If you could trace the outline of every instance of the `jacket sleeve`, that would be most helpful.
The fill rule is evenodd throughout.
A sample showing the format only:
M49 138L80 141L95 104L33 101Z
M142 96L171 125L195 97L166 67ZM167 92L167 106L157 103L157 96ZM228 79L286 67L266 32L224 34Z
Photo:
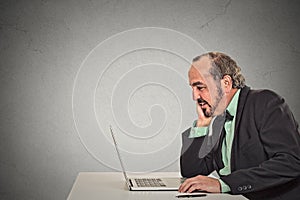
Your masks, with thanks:
M202 175L206 175L210 174L213 170L212 156L211 153L210 153L203 158L199 158L199 152L204 140L205 136L194 138L190 138L188 137L191 129L190 128L188 129L182 133L182 144L180 160L180 167L182 176L185 177L189 178L200 174Z
M300 139L298 125L284 99L280 97L276 94L270 91L264 91L261 95L258 101L255 102L255 109L256 113L254 116L259 139L263 147L263 152L260 152L266 155L266 159L258 165L249 167L250 168L239 169L226 176L221 177L222 180L229 185L233 194L241 194L249 192L254 192L264 190L286 183L300 177Z

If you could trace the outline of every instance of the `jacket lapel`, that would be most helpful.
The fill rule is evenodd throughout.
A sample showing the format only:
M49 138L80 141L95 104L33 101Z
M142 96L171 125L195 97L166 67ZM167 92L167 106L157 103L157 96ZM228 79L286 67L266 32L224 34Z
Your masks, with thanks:
M233 141L231 157L231 172L235 171L236 168L234 160L235 160L236 153L238 150L238 145L236 144L237 140L237 136L239 128L242 115L243 111L246 101L248 95L250 90L250 87L246 86L243 89L242 87L240 94L238 102L237 113L235 119L236 120L235 123L234 137Z
M240 95L239 97L237 111L235 125L235 132L234 130L235 135L236 135L238 127L239 127L239 125L243 111L247 97L250 90L250 87L246 86L245 87L241 89Z

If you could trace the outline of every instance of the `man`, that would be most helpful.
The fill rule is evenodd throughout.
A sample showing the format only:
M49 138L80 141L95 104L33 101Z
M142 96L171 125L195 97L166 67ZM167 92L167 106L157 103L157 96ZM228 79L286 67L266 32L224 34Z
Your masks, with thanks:
M179 192L189 192L200 190L215 193L221 193L241 194L250 199L284 199L289 200L300 199L300 137L297 123L284 99L273 92L268 90L252 90L245 85L245 80L235 61L225 54L217 52L211 52L195 58L189 71L189 81L192 88L193 98L196 102L198 118L194 123L193 127L184 132L182 136L183 144L180 160L182 176L189 178L179 187ZM220 178L218 179L207 176L215 170L219 173ZM215 123L221 116L225 116L229 116L220 124Z

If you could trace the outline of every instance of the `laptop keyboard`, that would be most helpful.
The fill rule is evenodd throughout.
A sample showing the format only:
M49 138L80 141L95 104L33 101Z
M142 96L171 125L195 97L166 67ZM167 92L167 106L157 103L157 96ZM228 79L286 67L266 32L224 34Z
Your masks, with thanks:
M150 179L152 178L148 179L150 178L136 178L135 181L138 187L166 187L166 186L161 179L156 178Z

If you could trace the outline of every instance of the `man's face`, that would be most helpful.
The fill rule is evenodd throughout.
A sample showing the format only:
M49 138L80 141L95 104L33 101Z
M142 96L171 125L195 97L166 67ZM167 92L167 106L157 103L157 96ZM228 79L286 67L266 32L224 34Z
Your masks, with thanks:
M205 116L208 117L215 116L223 113L226 107L226 100L221 84L221 80L214 80L212 76L209 71L212 66L210 61L208 57L204 56L197 61L193 63L189 71L189 82L192 88L193 100L197 102L201 108Z

